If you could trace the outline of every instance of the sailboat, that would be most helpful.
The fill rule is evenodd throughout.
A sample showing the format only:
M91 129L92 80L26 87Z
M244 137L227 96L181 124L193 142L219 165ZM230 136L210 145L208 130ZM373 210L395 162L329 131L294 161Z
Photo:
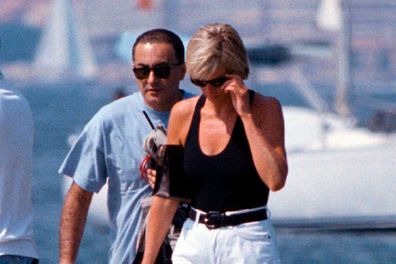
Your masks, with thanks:
M310 104L309 108L298 106L282 105L285 125L285 140L288 159L289 173L285 187L280 191L271 193L268 205L275 226L299 228L353 229L358 228L396 228L396 190L396 133L386 132L374 132L365 127L358 127L352 121L339 114L331 112L328 105L317 92L298 67L289 67L287 76L293 87Z
M89 40L82 23L76 15L70 0L54 0L49 15L48 21L43 31L34 61L34 67L40 74L37 76L46 81L62 80L71 79L76 79L89 80L94 79L97 73L97 68L93 52L90 46Z
M282 191L271 194L269 203L275 223L282 226L332 228L396 228L396 195L394 191L396 187L396 134L376 133L370 131L366 128L360 128L352 124L348 101L348 89L352 82L350 72L350 52L349 25L347 21L348 11L340 0L323 0L319 7L318 18L318 25L326 30L338 31L337 48L338 68L336 102L336 113L330 113L315 90L297 69L292 70L291 76L295 85L311 104L314 110L289 107L284 107L284 111L286 131L286 147L288 152L289 174L286 186Z
M285 188L278 192L271 193L269 205L274 221L278 225L298 227L366 228L387 227L396 228L396 195L394 191L396 187L396 134L374 133L365 128L351 126L334 114L322 113L298 107L283 107L284 112L286 135L286 147L288 154L289 174Z

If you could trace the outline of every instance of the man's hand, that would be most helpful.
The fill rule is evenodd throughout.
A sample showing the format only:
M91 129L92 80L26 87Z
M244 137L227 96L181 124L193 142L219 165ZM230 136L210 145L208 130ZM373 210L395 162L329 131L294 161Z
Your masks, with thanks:
M147 175L147 179L149 184L151 188L154 188L156 176L156 170L152 169L148 169L146 175Z

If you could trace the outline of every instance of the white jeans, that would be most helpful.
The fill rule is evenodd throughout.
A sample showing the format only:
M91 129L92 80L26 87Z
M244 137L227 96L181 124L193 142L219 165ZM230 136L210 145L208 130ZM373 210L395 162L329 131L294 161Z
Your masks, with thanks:
M183 226L181 234L176 244L172 258L174 264L183 264L187 263L202 264L247 264L280 263L279 253L276 246L276 242L275 232L270 220L266 220L241 224L236 226L230 226L213 229L209 229L203 224L195 222L188 218Z

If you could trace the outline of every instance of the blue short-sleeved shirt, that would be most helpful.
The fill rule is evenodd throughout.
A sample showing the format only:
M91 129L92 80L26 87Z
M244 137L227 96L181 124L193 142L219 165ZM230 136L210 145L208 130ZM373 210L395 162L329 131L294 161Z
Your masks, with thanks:
M66 157L58 172L73 177L74 181L82 188L91 192L99 192L108 179L108 206L111 235L111 246L109 254L109 263L132 263L135 256L136 244L141 222L141 200L151 194L151 189L145 180L140 176L139 166L145 155L142 146L146 137L152 130L142 111L146 111L154 125L161 123L167 127L170 112L157 112L145 105L141 94L138 92L113 102L103 107L89 122ZM185 92L184 98L193 96Z

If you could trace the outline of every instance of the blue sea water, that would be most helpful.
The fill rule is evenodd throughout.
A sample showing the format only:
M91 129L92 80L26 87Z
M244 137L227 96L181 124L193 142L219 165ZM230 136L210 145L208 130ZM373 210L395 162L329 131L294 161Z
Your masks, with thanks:
M112 100L113 87L102 87L90 85L72 84L57 84L55 85L38 85L21 87L20 91L26 96L32 106L35 124L35 134L33 180L34 229L40 253L41 263L56 263L58 254L58 228L62 205L61 178L57 171L68 150L67 137L81 128L100 107ZM389 230L343 231L321 230L310 230L277 228L278 238L278 243L283 263L396 263L396 231ZM108 230L88 223L81 246L77 263L107 263L108 237ZM281 101L286 104L304 104L304 101L281 91L279 86L272 90L275 96L282 97ZM267 87L266 93L270 93L271 89Z

